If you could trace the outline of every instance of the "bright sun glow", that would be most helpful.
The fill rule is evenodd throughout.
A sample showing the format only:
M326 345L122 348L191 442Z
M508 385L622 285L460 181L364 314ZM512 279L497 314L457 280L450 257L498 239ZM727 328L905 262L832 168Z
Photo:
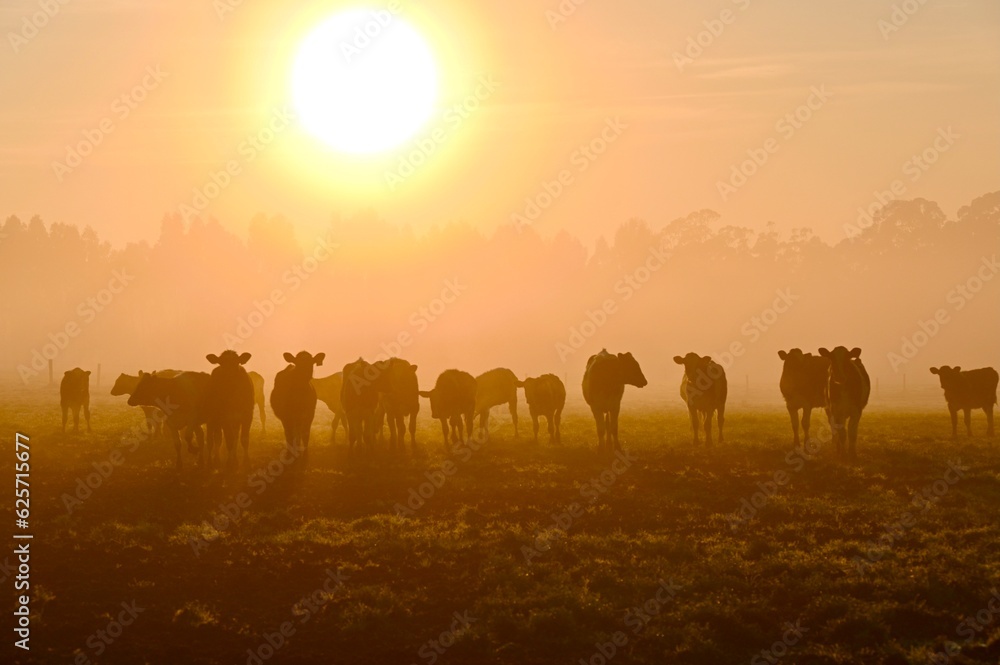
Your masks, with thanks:
M395 147L416 133L427 121L433 112L438 90L437 67L430 49L420 34L400 17L384 11L377 14L371 10L357 9L337 14L317 26L302 43L295 61L292 74L292 93L299 120L303 127L338 151L357 154L374 153Z

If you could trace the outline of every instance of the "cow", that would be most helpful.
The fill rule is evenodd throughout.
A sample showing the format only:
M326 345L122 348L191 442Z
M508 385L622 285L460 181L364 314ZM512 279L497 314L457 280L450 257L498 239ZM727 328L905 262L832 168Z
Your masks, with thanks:
M819 354L830 362L825 390L825 405L831 429L837 445L838 454L842 456L847 453L851 459L856 459L856 444L859 423L863 409L867 406L871 388L869 376L860 358L861 349L856 347L850 350L842 346L837 346L831 351L825 348L819 349ZM848 446L845 452L845 440Z
M340 398L343 382L343 372L337 372L327 377L312 379L312 384L316 392L318 400L324 402L333 414L331 434L331 442L335 444L337 427L341 425L347 432L347 421Z
M566 399L566 390L564 384L555 374L544 374L536 378L526 378L522 384L529 410L533 423L533 439L537 444L539 427L539 417L546 417L550 442L561 442L561 415Z
M304 350L295 355L285 352L282 357L290 364L276 374L270 400L272 409L282 424L285 433L286 447L290 450L307 450L317 402L317 392L313 384L314 366L321 366L325 358L325 353L310 354Z
M433 389L429 391L420 391L418 395L429 399L431 408L431 417L440 421L446 447L449 442L449 430L452 443L458 443L463 441L463 419L465 428L464 434L471 437L476 404L477 381L470 373L450 368L440 374Z
M373 450L380 394L376 383L379 373L376 366L360 358L358 360L343 366L343 382L341 390L341 401L347 420L347 431L350 450Z
M475 413L479 415L479 428L483 435L488 434L488 426L490 409L494 406L507 404L513 421L515 438L519 436L518 429L517 402L517 389L523 385L517 378L513 371L503 368L497 368L486 372L476 377L477 388L476 393Z
M712 446L712 415L717 412L720 444L724 443L725 408L728 391L728 384L724 369L709 356L702 356L692 352L682 356L674 356L674 362L685 367L680 386L680 395L687 405L693 434L693 443L698 446L700 425L704 426L706 445Z
M380 397L378 420L380 430L382 413L388 419L390 439L390 449L404 448L404 419L408 418L411 447L415 450L415 440L416 420L419 409L419 385L416 372L418 367L405 360L393 357L387 360L375 362L377 374L375 381Z
M262 375L254 371L247 371L252 383L255 403L258 408L262 431L266 431L265 398L265 382Z
M632 385L640 388L645 387L648 383L638 363L630 353L609 354L605 348L599 353L591 356L588 360L582 383L582 390L585 401L590 407L596 421L599 451L621 450L618 433L618 422L621 402L625 385Z
M220 354L207 354L206 359L216 366L212 371L206 403L206 421L210 456L212 460L224 437L228 452L227 461L230 468L235 467L237 462L237 442L241 443L244 451L244 461L249 467L249 432L253 419L255 403L253 382L243 365L251 359L251 353L238 354L230 349Z
M812 408L824 408L826 404L825 389L830 363L827 358L803 352L796 347L787 351L778 351L778 357L784 361L779 387L786 404L792 426L795 446L800 445L799 428L799 410L802 410L801 423L804 441L808 442Z
M62 414L62 430L65 434L69 411L73 410L74 433L79 433L79 419L81 407L84 414L88 433L91 433L89 402L90 404L89 385L89 379L91 372L77 368L65 372L60 384L60 403Z
M971 409L984 409L987 420L987 436L991 438L994 434L993 408L997 403L998 372L992 368L985 368L963 371L958 367L941 366L940 368L930 367L931 374L938 375L951 416L953 438L957 438L958 410L964 411L964 420L968 436L972 437L971 422Z
M175 446L177 456L176 463L178 471L182 466L180 433L184 431L190 452L199 452L203 450L204 437L201 426L206 424L207 411L206 406L211 378L207 372L181 372L173 376L162 376L157 373L147 373L140 371L138 381L128 400L129 406L145 406L156 407L164 412L164 425ZM193 444L192 439L197 439L197 448Z
M164 417L162 411L154 406L140 406L145 418L147 429L147 437L152 438L161 436ZM110 392L111 396L131 395L138 383L139 376L122 373L116 380ZM157 371L158 376L168 377L175 376L181 372L167 369Z

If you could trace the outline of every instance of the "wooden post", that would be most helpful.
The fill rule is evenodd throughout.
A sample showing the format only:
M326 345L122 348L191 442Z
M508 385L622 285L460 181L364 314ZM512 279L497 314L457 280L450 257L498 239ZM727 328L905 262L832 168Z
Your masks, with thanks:
M49 387L50 386L54 385L53 372L53 363L52 359L49 359L48 362Z

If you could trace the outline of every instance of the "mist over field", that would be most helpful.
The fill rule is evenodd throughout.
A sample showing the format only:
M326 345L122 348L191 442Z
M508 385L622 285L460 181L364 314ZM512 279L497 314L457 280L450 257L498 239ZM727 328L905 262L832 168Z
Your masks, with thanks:
M423 382L429 386L440 371L454 366L477 374L498 365L524 376L550 372L567 378L575 397L587 358L602 349L633 352L653 383L649 392L674 391L680 373L670 358L693 350L725 364L736 393L775 387L781 367L778 349L859 346L869 371L889 393L901 393L905 374L910 389L937 385L926 368L943 364L973 368L997 363L996 331L1000 330L1000 291L996 250L1000 249L1000 192L981 196L949 216L930 200L896 202L876 212L870 226L847 225L849 236L831 246L804 227L790 232L744 227L707 209L660 225L633 218L590 247L563 231L551 236L528 225L506 225L486 233L469 224L446 224L421 234L371 213L332 221L320 235L299 233L290 219L260 215L250 220L245 235L227 231L214 220L164 218L157 242L113 246L77 225L8 218L0 229L0 288L7 311L0 334L0 356L6 379L36 386L47 383L47 359L59 370L101 365L107 382L119 373L168 368L205 370L204 355L230 348L254 354L250 365L268 375L283 367L282 352L324 351L330 360L318 373L328 374L360 356L370 360L395 354L418 364Z

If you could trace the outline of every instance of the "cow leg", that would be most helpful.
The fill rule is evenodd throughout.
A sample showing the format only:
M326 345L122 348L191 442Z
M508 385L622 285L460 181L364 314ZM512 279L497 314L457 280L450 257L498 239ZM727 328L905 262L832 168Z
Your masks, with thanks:
M80 408L81 407L77 406L73 408L73 425L74 433L79 433L79 422Z
M952 427L952 438L957 440L958 413L958 410L954 408L949 408L950 412Z
M181 442L180 435L178 429L173 427L168 428L170 437L174 444L176 455L176 469L179 471L182 467Z
M599 451L603 450L604 445L605 427L604 415L596 408L592 408L592 412L595 420L598 437L598 449Z
M789 415L793 432L793 442L796 447L798 447L800 443L799 434L799 420L798 409L787 405L787 410ZM805 409L803 415L803 421L805 421Z
M706 445L711 448L712 445L712 422L714 415L714 409L709 409L704 412L705 417L704 422Z
M415 452L416 449L416 442L415 437L417 413L411 413L409 417L409 429L411 446Z
M479 413L479 429L481 432L488 433L489 421L489 409L485 409Z
M614 450L621 450L618 427L619 419L620 405L615 405L611 410L609 414L610 424L610 432L613 439L613 449L609 450L610 453Z
M471 411L464 415L465 431L465 438L462 439L464 442L467 438L470 442L473 438L475 414ZM485 441L489 439L488 427L479 437L481 441ZM487 415L488 417L488 410Z
M689 406L689 415L691 423L693 434L693 444L697 446L699 443L699 425L697 413L696 408Z
M971 424L971 409L966 407L963 411L964 421L967 432L967 437L972 437Z
M554 416L555 428L554 426L555 434L555 442L561 442L561 409L555 411Z
M984 408L984 412L986 416L987 424L987 437L994 437L994 418L993 407L994 406L990 405Z
M517 405L516 394L513 401L509 402L509 408L513 423L514 426L515 438L519 438Z
M802 436L802 441L805 443L809 443L811 420L812 407L803 407L801 421L803 433ZM796 443L798 446L798 437L796 437Z
M253 420L252 410L250 415L243 424L240 430L240 440L244 453L244 460L245 464L248 469L250 465L249 452L249 436L250 430ZM308 437L308 430L305 435Z
M536 444L538 439L539 423L539 416L536 414L532 414L531 416L533 423L533 440ZM551 433L551 421L549 428Z
M856 446L859 423L861 415L860 412L856 414L852 414L848 421L848 430L849 456L851 460L856 460Z
M87 430L88 433L92 433L90 419L90 415L89 400L84 403L83 407L84 415L86 420Z

